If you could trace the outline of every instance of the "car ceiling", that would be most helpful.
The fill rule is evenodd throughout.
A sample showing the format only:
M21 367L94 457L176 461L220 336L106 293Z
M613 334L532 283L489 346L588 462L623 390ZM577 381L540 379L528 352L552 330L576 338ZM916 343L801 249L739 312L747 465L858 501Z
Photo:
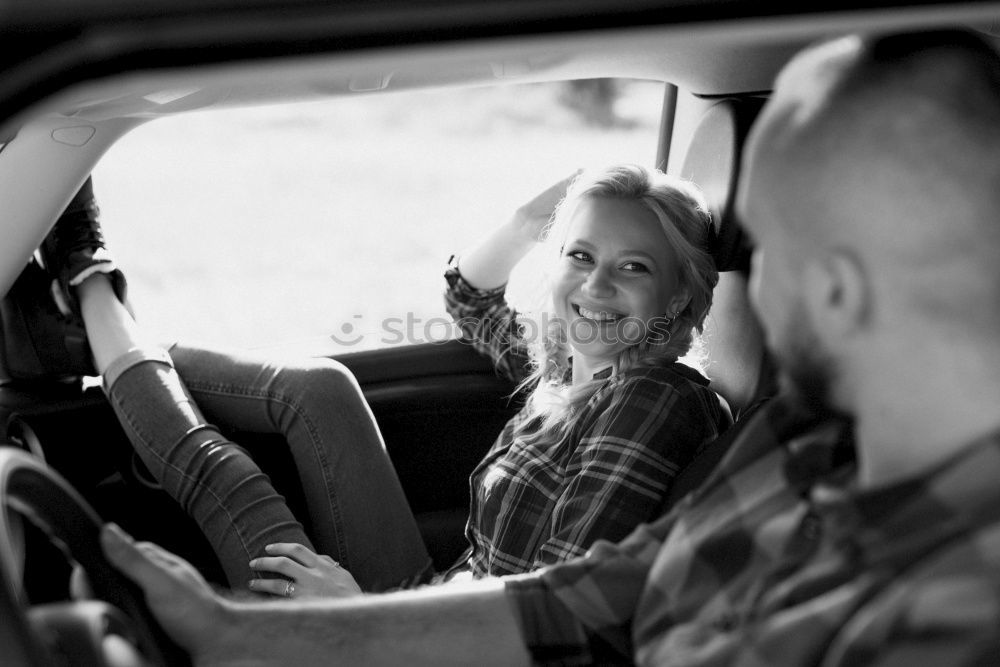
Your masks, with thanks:
M997 35L1000 1L952 3L912 0L908 2L815 2L793 11L784 3L737 0L367 0L358 3L311 0L9 0L0 6L0 186L8 241L0 251L0 290L6 290L24 260L106 149L133 127L152 118L195 110L433 87L485 85L599 77L630 77L669 81L696 95L719 96L768 90L778 69L798 48L819 38L855 31L914 29L957 23Z
M774 2L537 0L494 2L369 0L365 2L174 0L89 0L10 0L0 12L0 37L6 45L0 60L0 120L45 99L44 109L95 120L114 116L144 118L196 109L416 88L621 76L669 81L699 95L720 95L767 90L782 63L805 44L822 36L862 29L916 28L948 22L987 27L1000 13L1000 2L944 3L815 3L802 13L782 14ZM77 81L99 82L70 90Z

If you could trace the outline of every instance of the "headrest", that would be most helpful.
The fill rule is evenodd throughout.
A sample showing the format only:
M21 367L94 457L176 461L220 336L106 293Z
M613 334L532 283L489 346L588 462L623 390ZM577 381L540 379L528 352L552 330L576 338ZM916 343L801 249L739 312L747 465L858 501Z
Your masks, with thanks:
M716 232L712 252L721 275L713 296L713 304L705 323L704 342L707 358L705 369L711 379L711 388L726 399L735 417L761 397L763 388L769 387L771 371L767 364L761 327L750 306L747 291L747 279L751 246L734 215L743 144L752 123L764 102L760 97L720 100L706 111L692 138L680 175L700 186L707 198Z
M736 220L734 209L743 143L753 121L766 100L753 98L727 98L716 103L706 111L692 138L679 175L699 185L706 195L714 221L716 237L713 243L713 254L719 271L748 270L750 249L749 241Z

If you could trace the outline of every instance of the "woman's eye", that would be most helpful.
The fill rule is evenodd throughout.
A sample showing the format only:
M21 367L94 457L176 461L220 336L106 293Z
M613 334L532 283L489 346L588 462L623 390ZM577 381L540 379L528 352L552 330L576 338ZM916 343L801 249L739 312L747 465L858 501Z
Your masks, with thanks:
M571 251L567 252L567 256L576 261L583 262L590 262L592 259L590 255L586 252L577 250L579 251Z
M647 266L639 262L628 262L623 264L621 268L626 271L630 272L647 273L648 271Z

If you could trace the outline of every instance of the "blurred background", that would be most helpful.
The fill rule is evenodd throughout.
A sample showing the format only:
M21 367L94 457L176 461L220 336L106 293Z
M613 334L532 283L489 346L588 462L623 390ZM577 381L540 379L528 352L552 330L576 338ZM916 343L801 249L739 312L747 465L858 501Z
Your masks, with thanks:
M663 90L662 82L603 80L366 95L300 104L197 113L152 121L118 142L93 173L108 242L129 277L132 300L140 321L163 342L179 340L320 355L442 339L452 334L442 307L443 271L447 258L506 220L519 204L576 169L626 161L653 165ZM511 279L511 300L528 307L541 279L538 258L533 258Z

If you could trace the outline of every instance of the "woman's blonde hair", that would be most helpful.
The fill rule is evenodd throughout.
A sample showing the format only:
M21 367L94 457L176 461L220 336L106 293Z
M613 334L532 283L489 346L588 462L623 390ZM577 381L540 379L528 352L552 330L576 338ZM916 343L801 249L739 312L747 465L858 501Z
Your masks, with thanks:
M580 173L555 211L545 236L545 243L552 259L558 261L575 211L584 198L595 197L635 201L643 205L658 218L673 255L676 273L672 277L677 290L686 292L690 299L669 324L669 336L654 341L652 336L623 350L617 359L616 368L619 374L633 367L668 365L689 352L710 308L718 274L709 250L712 227L711 215L701 191L692 183L639 165L617 165L598 171ZM561 439L569 430L573 417L604 381L596 380L573 384L569 381L570 347L562 323L543 316L541 335L528 345L533 370L518 389L532 389L527 401L528 415L516 433L531 442L545 438Z

